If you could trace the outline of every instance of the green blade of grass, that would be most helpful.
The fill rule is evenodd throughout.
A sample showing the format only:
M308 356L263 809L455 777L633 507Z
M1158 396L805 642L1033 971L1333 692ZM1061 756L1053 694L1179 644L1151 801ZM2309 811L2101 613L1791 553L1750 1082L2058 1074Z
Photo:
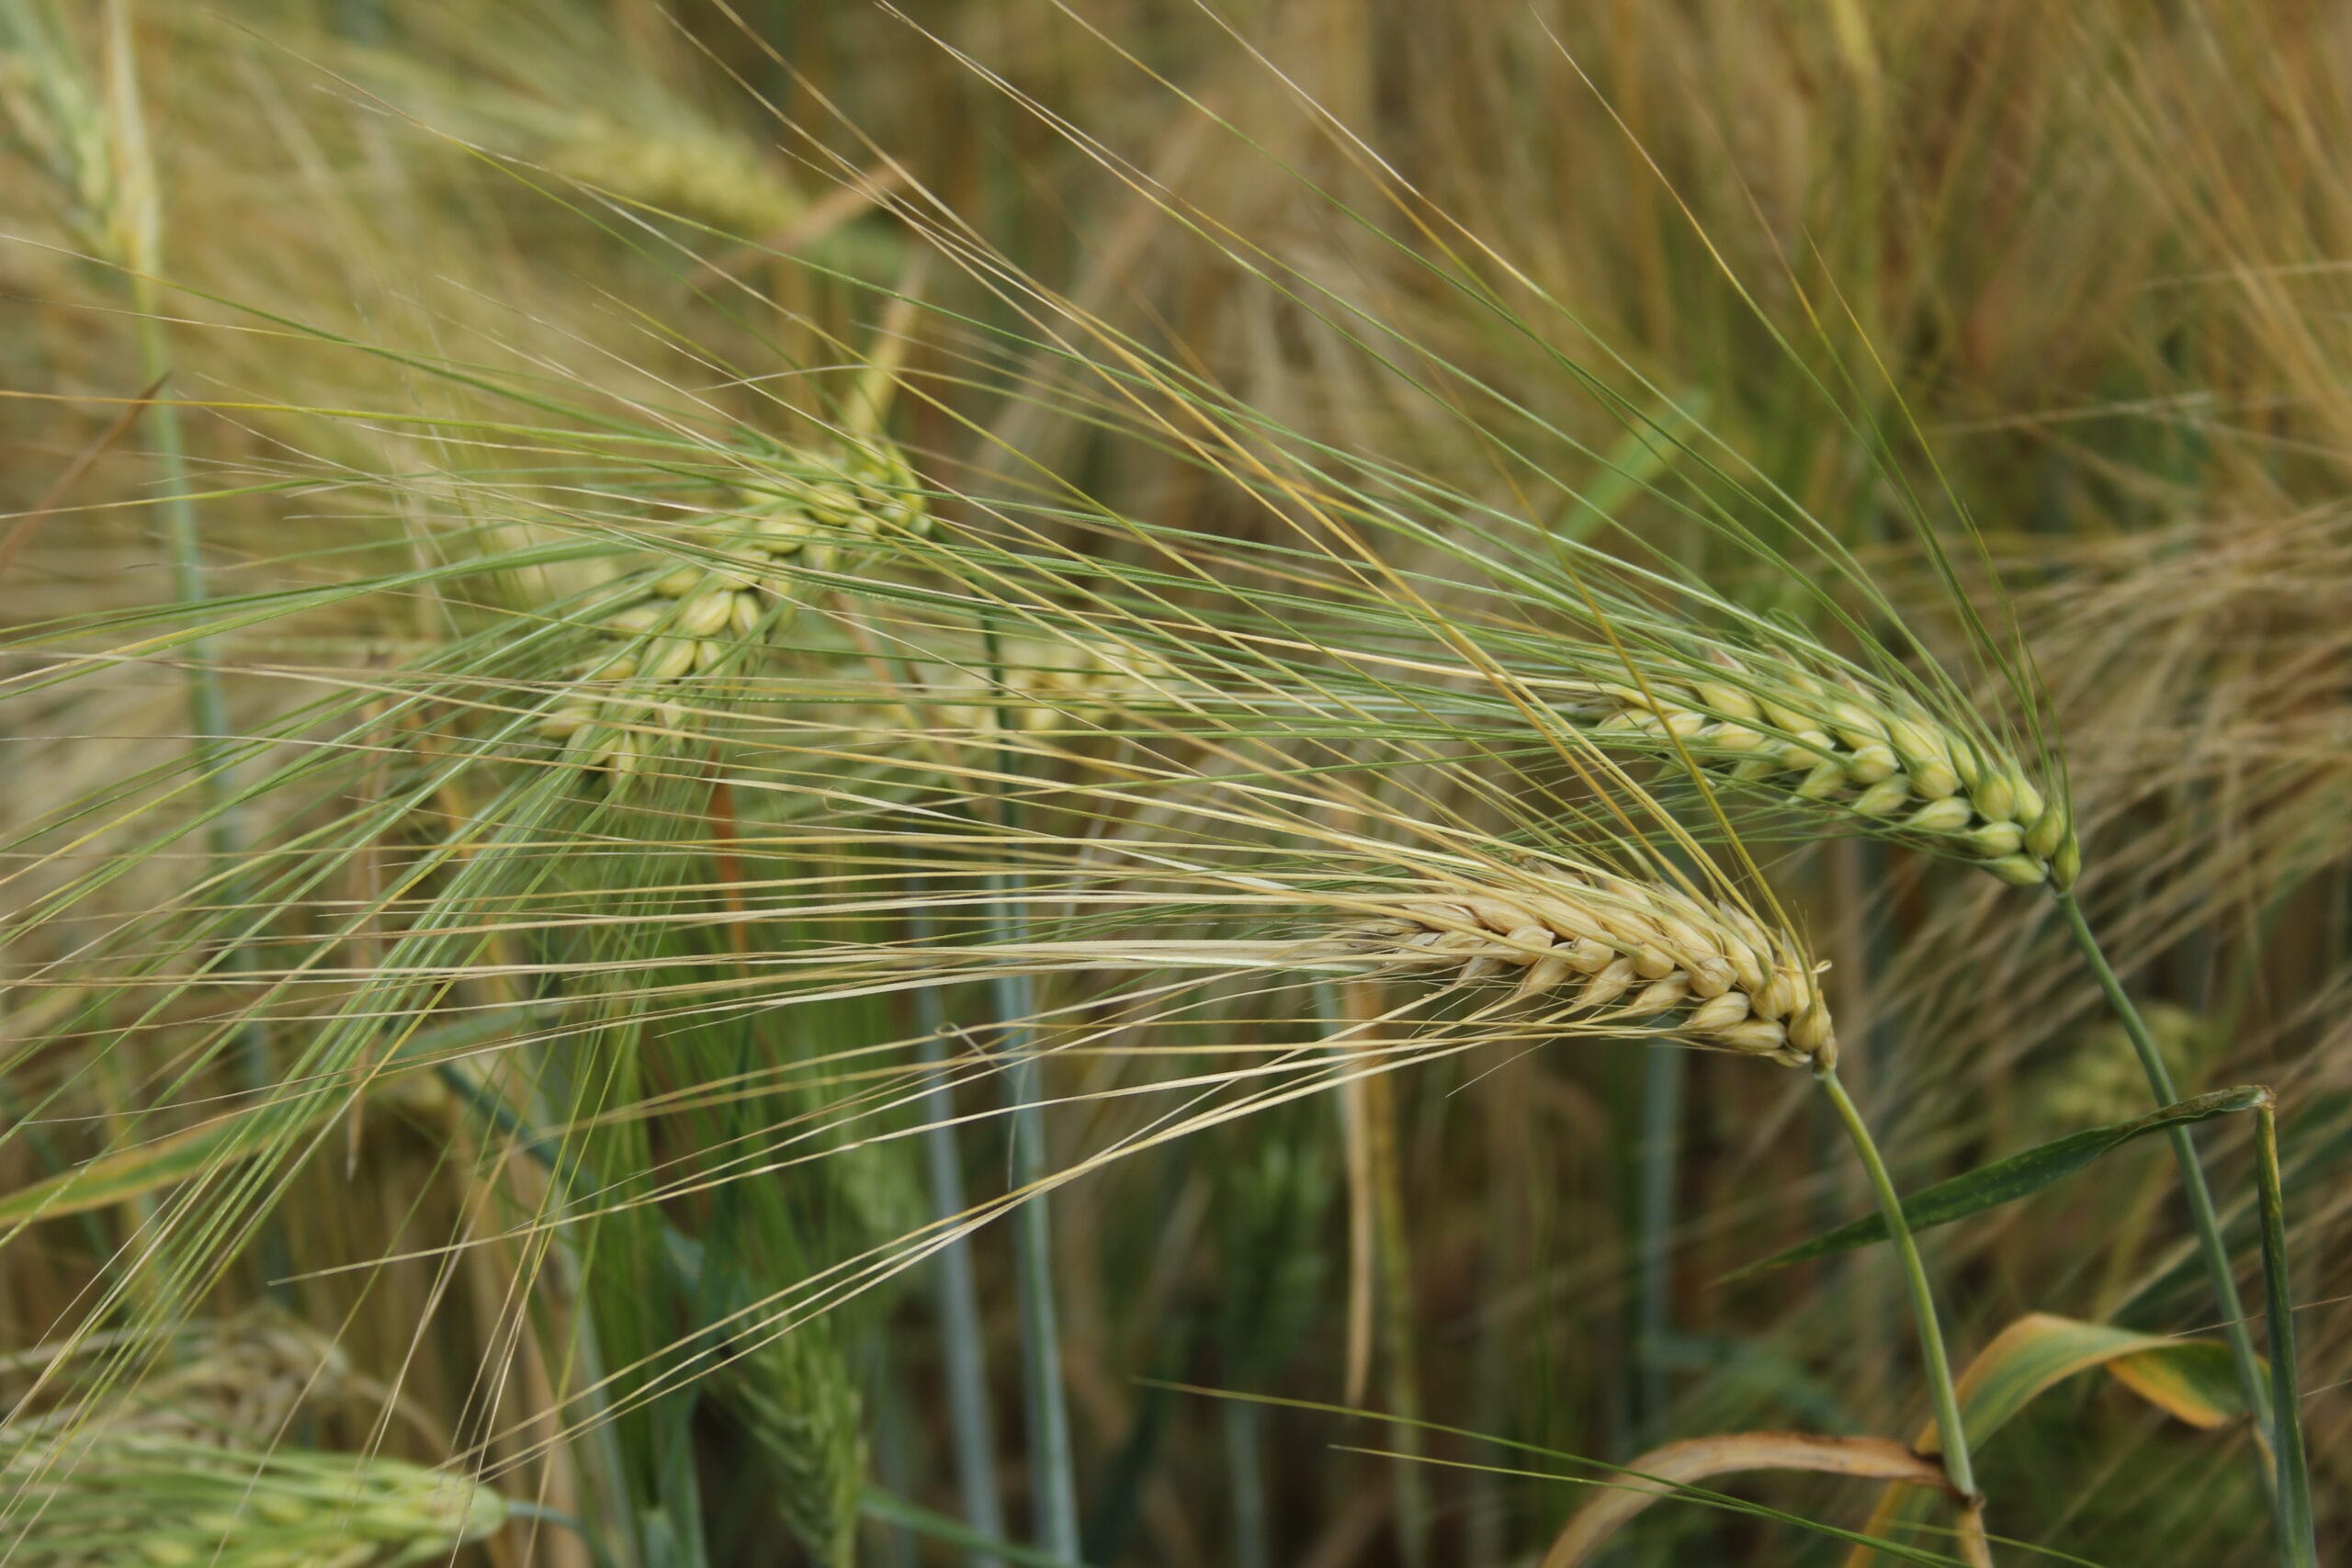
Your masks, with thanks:
M2257 1107L2269 1093L2257 1086L2241 1086L2183 1101L2143 1118L2082 1132L2022 1152L1914 1192L1903 1201L1901 1212L1914 1232L1942 1225L2031 1196L2076 1173L2111 1151L2143 1136ZM1884 1217L1874 1213L1732 1272L1724 1279L1736 1280L1766 1270L1860 1248L1888 1239Z

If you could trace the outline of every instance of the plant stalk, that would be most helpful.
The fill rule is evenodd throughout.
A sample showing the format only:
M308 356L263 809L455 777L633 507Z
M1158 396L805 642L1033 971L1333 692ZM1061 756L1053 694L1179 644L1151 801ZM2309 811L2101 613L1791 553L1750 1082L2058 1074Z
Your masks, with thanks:
M2257 1450L2268 1460L2257 1465L2278 1515L2277 1422L2252 1342L2247 1318L2216 1210L2190 1132L2177 1125L2168 1133L2242 1394L2254 1416ZM2082 953L2131 1042L2159 1107L2171 1104L2179 1099L2170 1074L2144 1022L2106 958L2072 892L2057 893L2056 901ZM2281 1514L2278 1521L2283 1532L2287 1523Z
M210 640L204 637L185 649L187 699L199 787L207 813L206 843L230 922L235 921L246 902L238 866L243 836L229 774L226 745L232 728ZM183 607L202 604L209 596L178 407L158 399L148 412L151 451L163 480L161 513L173 568L175 595ZM168 383L171 368L169 346L152 288L141 280L131 288L142 375L159 390ZM250 1017L235 1027L235 1049L244 1089L259 1096L274 1084L266 1028ZM280 1281L290 1268L279 1227L266 1224L257 1241L260 1266L272 1295L283 1303L288 1293ZM231 976L249 973L255 967L255 945L248 932L230 931L220 968Z
M1061 1367L1047 1196L1040 1191L1022 1202L1012 1217L1018 1283L1029 1434L1033 1447L1035 1529L1039 1546L1046 1555L1068 1562L1079 1560L1080 1541L1073 1454ZM1042 1077L1027 1031L1007 1028L1003 1046L1013 1056L1007 1081L1012 1108L1011 1122L1012 1180L1021 1189L1045 1179L1048 1168L1043 1142ZM993 981L1000 1017L1008 1021L1034 1015L1031 977L1017 973ZM1000 936L1017 942L1023 921L1010 904L996 907Z
M977 1536L991 1542L1006 1539L992 1436L993 1425L987 1379L986 1348L968 1240L959 1239L936 1253L930 1270L934 1306L942 1328L950 1434L963 1517ZM967 1209L953 1092L942 1077L925 1092L922 1139L930 1201L933 1221L951 1222ZM924 987L914 991L918 1020L924 1032L917 1052L926 1067L943 1063L946 1056L944 1003L938 988ZM930 942L934 934L930 919L919 913L910 919L910 934L918 944ZM975 1548L966 1559L972 1568L990 1568L1000 1560ZM926 897L921 879L910 879L910 902L920 911Z
M1636 1150L1637 1190L1636 1235L1635 1421L1645 1448L1664 1440L1669 1390L1666 1368L1666 1341L1671 1330L1672 1235L1679 1161L1679 1142L1685 1058L1681 1048L1654 1043L1644 1048L1640 1142Z
M1037 1191L1022 1202L1012 1216L1023 1359L1026 1425L1032 1450L1034 1533L1041 1550L1049 1557L1075 1562L1080 1556L1081 1540L1073 1449L1062 1372L1051 1253L1050 1212L1046 1194ZM1049 1174L1044 1135L1042 1074L1030 1031L1023 1025L1036 1013L1033 976L1017 969L1000 973L990 981L1001 1049L1012 1060L1007 1075L1012 1183L1016 1189L1030 1187ZM1019 875L1002 874L989 878L996 897L989 908L989 941L1017 946L1028 935ZM1019 832L1019 806L1008 789L997 796L1000 825L1009 839ZM983 632L993 684L1004 691L1003 667L993 627ZM999 740L1001 771L1011 779L1022 773L1019 751ZM1001 737L1004 730L1002 709L995 716Z
M209 598L199 530L190 495L185 444L177 406L159 399L147 413L153 455L164 486L160 509L172 560L175 592L182 605L199 604ZM208 843L216 861L231 862L238 846L232 815L218 808L225 802L221 775L223 742L230 732L225 700L212 658L209 637L188 644L187 661L188 704L207 805L215 808L208 826ZM139 289L134 297L142 374L160 389L170 378L170 357L162 323L154 314L149 289Z
M1224 1427L1227 1484L1231 1493L1234 1568L1272 1568L1269 1500L1267 1495L1263 1408L1246 1400L1225 1401L1222 1415Z
M1366 1124L1372 1158L1380 1324L1392 1413L1398 1420L1395 1441L1405 1458L1394 1472L1399 1556L1406 1568L1428 1568L1432 1515L1424 1467L1417 1462L1422 1451L1421 1409L1408 1232L1405 1215L1393 1078L1384 1074L1364 1079Z
M2260 1199L2265 1287L2274 1414L2273 1424L2282 1568L2317 1568L2315 1531L2301 1423L2291 1294L2274 1105L2267 1101L2256 1108L2256 1177Z
M1945 1472L1970 1516L1981 1516L1982 1499L1976 1484L1951 1367L1925 1269L1889 1173L1862 1117L1832 1069L1814 1074L1838 1115L1867 1173L1883 1216L1900 1257L1928 1380Z

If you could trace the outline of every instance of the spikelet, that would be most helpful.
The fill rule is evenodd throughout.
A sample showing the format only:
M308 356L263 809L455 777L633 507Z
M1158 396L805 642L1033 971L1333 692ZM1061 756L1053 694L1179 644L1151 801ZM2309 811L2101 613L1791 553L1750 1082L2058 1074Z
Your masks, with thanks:
M196 1324L175 1337L175 1359L140 1379L101 1415L86 1406L72 1413L85 1431L96 1423L114 1432L200 1443L269 1442L288 1429L298 1406L331 1403L368 1385L356 1376L339 1345L287 1314L264 1305L222 1322Z
M548 163L556 172L582 185L663 213L702 221L729 233L757 241L785 230L804 212L807 204L752 144L713 130L684 127L648 131L585 122L548 152Z
M1986 742L1960 734L1905 696L1786 669L1759 676L1725 654L1712 652L1719 676L1691 678L1685 672L1645 674L1645 686L1610 682L1578 682L1571 711L1597 739L1669 749L1677 741L1699 762L1725 769L1739 781L1783 789L1799 799L1832 804L1949 856L1975 863L2012 885L2070 886L2080 870L2080 850L2064 801L2047 799L2015 758Z
M0 119L57 188L63 218L77 244L95 259L140 274L158 269L162 208L133 77L127 15L119 9L107 17L106 84L102 91L86 72L62 9L45 0L14 0L0 7Z
M282 1445L298 1412L356 1394L377 1402L390 1394L356 1373L334 1341L275 1308L260 1307L228 1320L196 1323L150 1339L163 1364L112 1392L111 1359L85 1370L69 1348L40 1365L44 1382L64 1396L37 1416L20 1407L0 1438L0 1483L32 1528L10 1542L9 1560L76 1568L219 1563L224 1568L364 1568L443 1557L503 1526L505 1501L463 1476L389 1459L305 1451Z
M760 637L775 637L788 623L808 573L858 570L888 543L926 532L930 519L915 478L898 449L876 438L762 474L758 488L740 491L733 508L697 524L697 542L715 558L711 566L692 563L644 570L605 610L599 645L571 670L577 682L539 721L539 732L598 768L627 775L658 760L661 743L646 728L677 727L684 719L673 698L691 677L718 669Z
M10 1543L10 1561L62 1568L387 1568L443 1559L503 1528L508 1508L501 1495L464 1476L390 1459L279 1450L264 1454L154 1435L111 1430L62 1438L0 1439L0 1484L9 1488L27 1525Z
M854 1561L859 1498L865 1483L867 1459L859 1392L829 1319L816 1316L769 1340L734 1364L724 1393L766 1462L775 1483L775 1505L783 1521L815 1562L828 1568L846 1568Z
M2039 1137L2047 1140L2096 1126L2132 1120L2147 1112L2150 1089L2131 1042L2119 1023L2100 1025L2080 1047L2051 1058L2030 1080L2030 1092L2021 1097ZM2227 1039L2211 1018L2168 1003L2152 1002L2142 1008L2148 1036L2184 1095L2194 1093Z
M104 1354L89 1343L72 1342L42 1354L9 1359L0 1395L13 1406L7 1432L20 1439L70 1435L82 1441L93 1436L254 1446L275 1441L288 1428L299 1409L331 1405L350 1398L389 1399L381 1388L356 1372L337 1343L277 1307L262 1304L227 1319L194 1321L173 1329L150 1329L115 1341ZM120 1377L126 1354L142 1365L138 1376Z
M1729 902L1711 906L1672 886L1598 872L1530 866L1523 880L1506 887L1458 880L1396 899L1396 913L1357 927L1329 943L1330 950L1381 958L1398 967L1453 969L1461 984L1510 984L1516 998L1593 1021L1657 1020L1664 1033L1687 1044L1762 1056L1791 1066L1835 1066L1838 1044L1815 967L1792 934L1769 930Z
M982 732L998 727L1025 732L1070 728L1087 717L1161 694L1175 676L1172 667L1148 652L1075 637L1057 641L1009 636L1000 641L1001 680L990 704L948 704L935 709L939 724L944 728ZM955 685L984 688L983 671L967 669L958 671Z

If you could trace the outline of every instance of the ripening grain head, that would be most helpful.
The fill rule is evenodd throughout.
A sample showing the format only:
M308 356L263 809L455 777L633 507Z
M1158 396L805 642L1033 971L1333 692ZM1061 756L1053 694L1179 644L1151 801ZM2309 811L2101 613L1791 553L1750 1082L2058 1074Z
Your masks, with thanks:
M1770 930L1727 899L1712 905L1672 886L1592 870L1570 871L1535 864L1509 885L1444 881L1396 900L1396 913L1364 923L1335 942L1346 952L1375 956L1399 968L1451 970L1459 985L1511 984L1511 999L1589 1021L1658 1020L1667 1035L1690 1045L1764 1056L1790 1066L1835 1066L1837 1043L1816 970L1793 935Z

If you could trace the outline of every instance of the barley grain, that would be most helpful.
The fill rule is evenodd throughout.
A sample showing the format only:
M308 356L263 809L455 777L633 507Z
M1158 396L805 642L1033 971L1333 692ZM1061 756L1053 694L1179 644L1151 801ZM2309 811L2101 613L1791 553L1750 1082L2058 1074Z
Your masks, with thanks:
M1720 674L1696 677L1682 670L1645 674L1641 684L1600 681L1579 682L1569 711L1599 739L1634 740L1664 750L1678 745L1699 762L1724 770L1738 782L1785 789L1797 798L1833 805L1944 854L1973 862L2011 885L2070 886L2080 870L2080 850L2064 802L2047 798L2018 760L1989 741L1961 733L1905 695L1785 667L1769 673L1716 651L1709 660Z
M916 479L898 448L876 437L768 470L737 494L731 507L697 523L688 541L704 560L645 568L631 580L604 615L599 643L570 671L574 682L539 720L539 732L597 768L624 776L657 761L663 750L654 730L678 728L684 716L675 701L689 678L719 670L762 636L779 637L808 587L808 574L859 570L891 543L926 532L930 517Z
M1334 939L1339 951L1381 957L1397 967L1452 969L1462 985L1511 983L1513 999L1600 1019L1667 1019L1662 1032L1687 1044L1768 1057L1789 1066L1834 1066L1838 1046L1815 967L1792 935L1768 929L1727 900L1712 906L1676 887L1598 871L1534 866L1513 886L1445 883L1394 901L1394 911Z

